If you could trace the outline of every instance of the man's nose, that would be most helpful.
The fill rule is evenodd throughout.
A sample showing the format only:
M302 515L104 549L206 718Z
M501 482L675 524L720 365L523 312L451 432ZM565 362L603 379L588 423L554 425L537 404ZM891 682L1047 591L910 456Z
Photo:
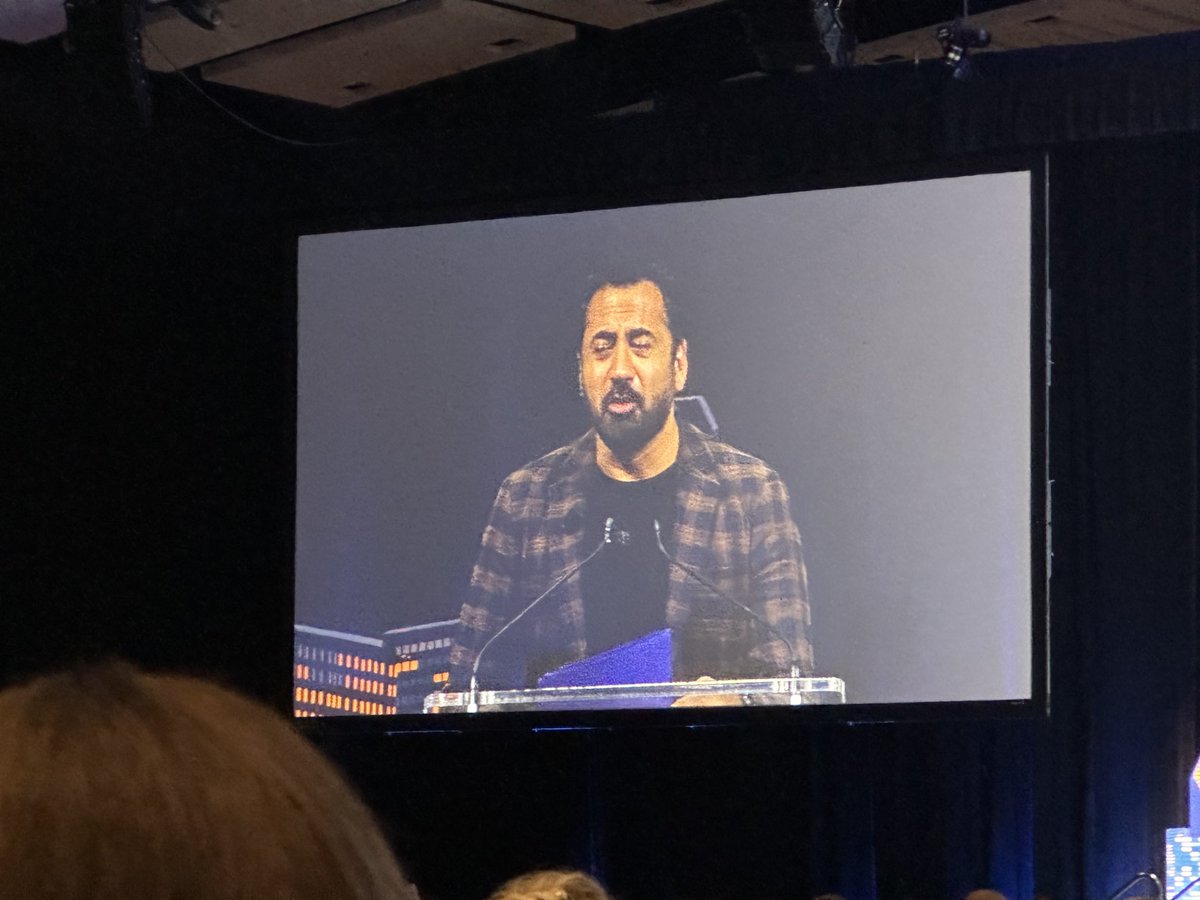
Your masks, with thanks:
M620 380L631 381L635 374L632 365L632 354L630 348L623 342L618 342L613 355L612 367L610 371L610 376L614 382Z

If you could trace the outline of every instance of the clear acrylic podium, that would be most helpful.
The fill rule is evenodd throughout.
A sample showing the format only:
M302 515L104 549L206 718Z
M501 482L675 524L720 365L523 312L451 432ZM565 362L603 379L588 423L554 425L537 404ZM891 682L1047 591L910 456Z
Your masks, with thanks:
M845 703L845 684L840 677L794 678L779 676L771 678L699 681L478 691L476 701L479 712L658 708L678 705L751 706L771 706L832 705ZM471 700L469 692L432 693L424 699L424 713L466 713Z

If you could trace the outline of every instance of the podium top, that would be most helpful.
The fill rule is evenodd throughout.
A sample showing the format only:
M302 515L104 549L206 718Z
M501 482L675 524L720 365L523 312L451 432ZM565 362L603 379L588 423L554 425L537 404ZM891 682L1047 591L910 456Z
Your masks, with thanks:
M795 678L780 676L772 678L650 683L644 684L557 687L511 690L480 690L473 708L470 692L432 693L424 699L424 713L445 713L549 710L635 709L681 706L721 706L832 705L845 703L845 683L840 677Z

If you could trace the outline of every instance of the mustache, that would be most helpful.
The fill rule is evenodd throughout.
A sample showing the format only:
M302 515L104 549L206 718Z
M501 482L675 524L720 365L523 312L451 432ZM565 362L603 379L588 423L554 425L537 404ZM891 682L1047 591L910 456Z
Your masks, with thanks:
M620 383L613 386L605 395L602 401L602 406L606 406L612 403L622 403L631 402L636 404L640 407L644 405L644 396L632 388L629 384L624 383Z

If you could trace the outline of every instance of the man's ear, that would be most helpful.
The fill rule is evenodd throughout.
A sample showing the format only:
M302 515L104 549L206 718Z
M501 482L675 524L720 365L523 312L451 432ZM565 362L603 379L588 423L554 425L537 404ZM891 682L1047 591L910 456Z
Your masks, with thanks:
M688 347L686 339L681 338L675 347L673 360L674 378L675 393L681 392L686 385L688 372Z
M577 367L577 372L578 392L580 397L584 397L585 393L582 378L582 354L578 351L576 355Z

